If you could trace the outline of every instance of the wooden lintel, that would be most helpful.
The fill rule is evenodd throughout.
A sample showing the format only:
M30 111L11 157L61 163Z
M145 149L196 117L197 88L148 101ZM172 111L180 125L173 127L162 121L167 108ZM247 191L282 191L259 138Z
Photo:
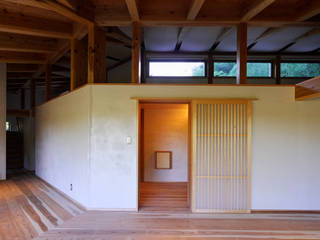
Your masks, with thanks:
M241 23L238 25L237 32L237 76L236 80L237 84L246 84L247 82L247 24L245 23Z

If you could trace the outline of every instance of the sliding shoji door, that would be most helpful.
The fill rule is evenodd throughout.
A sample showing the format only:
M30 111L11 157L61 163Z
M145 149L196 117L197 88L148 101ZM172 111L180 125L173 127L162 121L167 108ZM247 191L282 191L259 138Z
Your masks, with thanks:
M198 101L194 100L192 105L193 111L193 211L198 212L250 212L250 185L251 119L251 100L226 100Z

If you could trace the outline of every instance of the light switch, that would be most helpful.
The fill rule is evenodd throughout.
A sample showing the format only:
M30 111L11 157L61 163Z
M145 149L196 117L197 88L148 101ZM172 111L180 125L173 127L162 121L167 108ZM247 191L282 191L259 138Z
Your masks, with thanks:
M126 139L126 143L129 144L131 144L132 143L132 139L129 135Z

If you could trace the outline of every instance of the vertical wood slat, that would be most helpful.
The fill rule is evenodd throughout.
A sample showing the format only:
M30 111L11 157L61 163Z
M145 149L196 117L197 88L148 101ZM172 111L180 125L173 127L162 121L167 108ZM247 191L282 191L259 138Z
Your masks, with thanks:
M195 145L194 149L195 153L194 165L195 167L194 182L194 211L203 212L247 212L250 208L250 170L251 114L251 103L247 101L219 103L209 102L195 102L193 106L197 109L194 112L194 122Z

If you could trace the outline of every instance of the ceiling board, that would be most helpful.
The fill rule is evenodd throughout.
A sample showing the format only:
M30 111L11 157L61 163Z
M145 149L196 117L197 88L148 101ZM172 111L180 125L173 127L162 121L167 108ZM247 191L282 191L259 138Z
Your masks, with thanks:
M282 48L288 44L292 42L299 36L307 32L312 28L309 27L288 27L290 28L286 28L274 33L267 36L258 42L251 50L253 51L268 52L268 51L272 52L280 50Z
M309 52L314 50L320 47L320 34L316 34L318 35L315 35L302 39L292 46L285 51L287 52Z
M185 36L183 40L182 44L180 48L181 51L207 51L211 48L220 32L221 32L222 27L191 27Z
M179 30L179 27L145 27L144 30L144 39L146 50L151 51L173 51L175 48L177 41L178 34Z

